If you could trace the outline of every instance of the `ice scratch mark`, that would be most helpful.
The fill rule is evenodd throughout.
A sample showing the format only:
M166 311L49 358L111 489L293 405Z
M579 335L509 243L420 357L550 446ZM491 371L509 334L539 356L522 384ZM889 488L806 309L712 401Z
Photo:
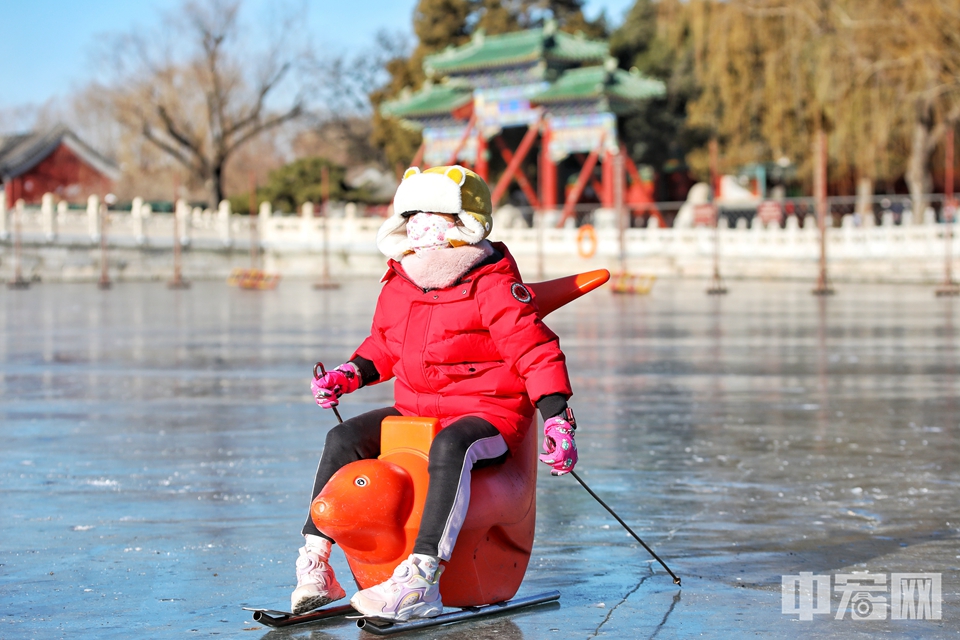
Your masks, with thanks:
M602 628L611 618L617 608L628 600L642 585L646 580L654 575L652 568L650 568L650 575L642 577L635 587L627 593L625 595L618 603L611 607L604 619L596 628L592 635L588 636L590 638L594 638L598 636Z
M679 590L674 594L672 602L658 626L648 640L653 640L665 625L670 615L681 598L681 591Z
M676 526L672 529L668 530L666 536L665 540L672 540L674 537L681 529L690 525L697 521L701 516L709 512L710 508L708 507L701 510Z

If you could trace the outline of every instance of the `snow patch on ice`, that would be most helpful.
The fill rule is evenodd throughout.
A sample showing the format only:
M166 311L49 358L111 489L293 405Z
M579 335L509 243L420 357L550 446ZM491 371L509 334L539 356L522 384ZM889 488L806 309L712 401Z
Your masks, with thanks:
M118 487L119 483L115 480L103 478L93 480L88 480L87 484L97 487Z

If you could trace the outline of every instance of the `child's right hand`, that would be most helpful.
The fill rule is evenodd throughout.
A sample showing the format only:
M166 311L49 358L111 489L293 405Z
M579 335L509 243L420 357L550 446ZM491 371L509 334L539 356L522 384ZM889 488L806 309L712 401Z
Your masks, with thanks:
M545 420L544 429L543 453L539 457L540 461L551 466L551 475L557 476L566 474L573 470L578 460L578 454L574 436L576 428L576 423L571 409L567 408L564 413Z
M351 393L359 388L361 379L357 368L353 363L347 362L318 377L315 377L311 384L311 390L318 405L325 409L333 408L339 404L338 398L345 393Z

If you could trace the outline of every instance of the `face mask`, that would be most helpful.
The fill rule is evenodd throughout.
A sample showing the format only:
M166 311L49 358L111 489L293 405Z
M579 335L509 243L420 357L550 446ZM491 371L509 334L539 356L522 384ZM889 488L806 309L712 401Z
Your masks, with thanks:
M408 218L406 228L407 234L411 247L418 255L425 251L429 251L448 247L449 243L445 238L446 232L456 226L455 222L443 216L421 212Z

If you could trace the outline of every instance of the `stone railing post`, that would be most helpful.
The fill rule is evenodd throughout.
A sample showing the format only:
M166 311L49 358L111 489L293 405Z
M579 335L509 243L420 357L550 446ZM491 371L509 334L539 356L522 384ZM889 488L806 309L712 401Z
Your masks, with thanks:
M347 202L344 207L344 216L343 218L341 232L345 238L352 238L356 234L360 217L359 216L357 204L353 202ZM332 234L332 226L331 231Z
M264 201L259 204L258 217L258 233L261 244L272 236L272 227L270 223L272 216L272 204L268 201Z
M67 222L68 218L69 210L69 203L65 200L61 200L57 203L55 216L56 216L58 228L61 225Z
M192 216L191 208L184 199L178 199L175 204L176 216L178 227L176 233L179 238L180 244L184 246L191 244Z
M147 243L149 235L149 222L152 215L152 206L148 203L143 203L140 208L140 214L143 222L142 226L143 236L142 242L143 244Z
M227 200L222 200L219 204L217 216L218 235L223 245L228 247L232 245L232 214L230 202Z
M5 240L9 238L10 234L10 220L9 211L7 207L7 192L5 190L0 198L0 240Z
M135 197L132 202L131 207L131 216L133 223L133 231L137 245L142 245L146 242L145 226L145 222L143 214L143 199L140 197Z
M191 226L193 227L206 228L205 224L206 222L204 218L204 209L198 206L192 207L191 216Z
M52 193L44 193L41 202L41 222L42 230L46 240L49 242L55 241L57 234L57 224L56 213L54 203L54 197Z
M315 215L315 210L313 202L304 202L301 208L301 229L300 236L307 239L312 234Z
M87 228L89 237L94 241L100 240L100 202L99 197L95 194L91 194L87 200Z

